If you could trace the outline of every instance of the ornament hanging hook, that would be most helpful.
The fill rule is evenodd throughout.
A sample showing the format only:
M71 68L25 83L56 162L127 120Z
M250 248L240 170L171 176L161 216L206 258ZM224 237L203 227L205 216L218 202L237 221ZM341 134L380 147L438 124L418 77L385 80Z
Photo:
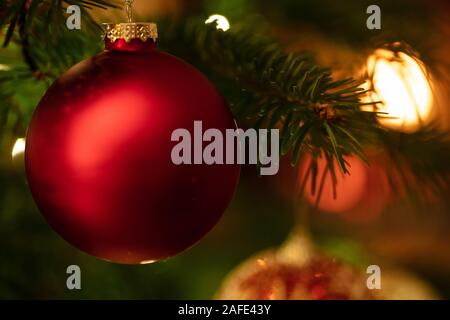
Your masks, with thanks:
M134 0L125 0L126 7L126 11L128 19L128 23L132 23L133 19L133 14L132 9Z

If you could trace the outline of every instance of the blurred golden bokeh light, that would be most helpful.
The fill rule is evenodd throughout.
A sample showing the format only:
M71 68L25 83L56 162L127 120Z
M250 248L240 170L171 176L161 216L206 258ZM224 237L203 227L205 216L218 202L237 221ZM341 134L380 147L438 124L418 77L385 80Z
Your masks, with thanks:
M17 139L13 147L11 155L12 155L12 158L14 158L24 153L25 149L25 140L24 138L20 138L18 139Z
M380 113L379 120L382 125L389 128L406 132L413 132L429 122L431 118L434 100L429 76L425 67L421 61L402 52L395 53L392 51L384 49L378 49L367 59L367 68L372 90L365 99L365 102L374 102L379 101L382 103L377 104L376 109Z

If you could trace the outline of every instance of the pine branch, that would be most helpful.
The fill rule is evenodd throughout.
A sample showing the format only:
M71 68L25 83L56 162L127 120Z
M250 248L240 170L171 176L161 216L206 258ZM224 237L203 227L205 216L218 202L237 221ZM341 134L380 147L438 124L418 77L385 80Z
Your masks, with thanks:
M119 8L122 3L118 1L92 0L87 1L81 0L67 0L63 1L43 0L22 0L6 2L1 9L4 14L0 18L0 29L7 25L7 29L2 46L7 47L10 42L14 41L22 46L23 57L30 69L37 77L49 77L53 79L70 66L89 55L93 54L100 49L99 35L102 29L89 13L89 9L96 7L104 9L111 8ZM82 32L76 32L70 31L65 27L67 18L66 9L67 5L77 5L81 6Z
M450 144L435 130L423 130L414 135L400 134L379 128L375 113L362 111L360 97L367 92L361 86L363 82L352 79L333 79L331 69L319 66L309 54L287 52L277 42L254 33L249 29L243 30L236 24L227 32L217 31L214 25L205 25L202 19L192 19L162 28L164 36L160 38L162 46L196 64L205 66L230 102L233 112L239 121L256 127L281 128L281 151L283 155L290 154L293 165L297 164L302 154L309 153L315 158L324 155L328 163L328 172L335 177L334 158L338 161L340 171L349 172L344 155L356 155L367 162L364 149L373 146L384 148L394 157L404 159L398 163L409 162L418 176L437 181L440 176L448 174L450 167L435 162L436 158L447 159L450 154ZM52 2L53 6L41 7L35 3L49 3L45 0L34 0L31 4L37 6L33 9L29 8L19 36L12 33L10 40L23 48L24 38L28 40L25 58L31 71L35 69L26 56L33 60L38 70L47 79L54 79L76 62L99 51L98 27L89 15L84 15L88 27L81 32L69 32L63 28L54 27L64 24L65 18L60 2ZM9 81L30 75L21 68L13 66L12 71L2 74L0 81ZM90 6L94 4L105 5L104 1L66 1ZM7 16L11 26L15 17L14 10L9 10ZM417 150L429 150L429 154L421 152L422 161L416 159Z
M349 171L343 155L356 155L368 164L364 149L373 147L386 150L391 157L394 165L390 169L398 173L408 168L418 180L428 181L436 186L449 185L450 142L447 138L449 134L440 132L436 127L428 127L414 134L405 134L387 130L379 126L376 112L361 111L363 103L360 98L366 91L360 87L363 82L351 79L332 80L330 69L320 67L309 55L288 53L276 42L247 30L240 29L235 23L226 33L216 29L214 25L205 26L202 20L193 19L177 26L171 26L162 38L163 44L172 51L189 58L194 63L203 65L220 75L219 85L229 100L235 116L242 122L257 127L281 128L281 154L290 154L294 166L304 152L311 154L315 163L320 155L327 159L328 172L336 183L334 162L336 158L342 172ZM312 166L313 184L318 177L314 173L314 162ZM409 182L403 179L404 185Z
M195 57L203 63L233 83L239 84L231 103L235 116L240 120L252 121L256 126L281 127L281 148L282 154L292 153L292 163L296 164L302 150L322 150L329 154L334 155L344 172L348 171L343 158L343 154L356 154L365 159L361 146L368 142L378 129L375 113L361 111L361 103L360 98L366 91L359 86L364 83L353 79L333 80L330 69L320 67L309 54L286 53L277 43L266 38L235 27L226 32L216 30L215 25L205 26L203 22L194 20L173 29L168 33L176 35L167 39L167 46L176 51L181 47L183 56Z

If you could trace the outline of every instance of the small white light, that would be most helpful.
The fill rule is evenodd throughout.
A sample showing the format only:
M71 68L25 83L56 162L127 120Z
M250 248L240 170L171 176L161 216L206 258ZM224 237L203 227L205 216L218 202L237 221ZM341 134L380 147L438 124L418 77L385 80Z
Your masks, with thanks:
M12 157L14 158L21 154L23 154L25 150L25 140L24 138L21 138L17 139L12 150Z
M2 64L0 64L0 71L9 71L11 69L8 65Z
M227 18L221 15L215 14L216 15L211 15L205 22L205 24L209 24L215 22L216 22L217 26L217 29L220 30L226 31L230 29L230 24Z

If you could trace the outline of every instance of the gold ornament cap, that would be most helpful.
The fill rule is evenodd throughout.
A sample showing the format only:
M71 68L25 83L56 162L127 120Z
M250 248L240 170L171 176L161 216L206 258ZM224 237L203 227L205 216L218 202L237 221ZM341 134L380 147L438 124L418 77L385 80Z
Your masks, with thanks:
M105 40L109 40L111 43L115 43L117 40L124 39L127 43L132 41L134 39L138 39L143 42L147 42L147 40L152 39L155 44L158 38L157 25L154 23L133 22L133 12L132 8L134 0L125 0L126 13L128 18L128 23L104 23L103 25L105 29Z
M127 43L134 39L138 39L144 42L148 41L150 38L153 42L157 42L158 36L157 26L155 23L133 22L129 22L127 23L105 23L103 24L105 31L105 38L114 43L115 42L120 39L124 39Z

